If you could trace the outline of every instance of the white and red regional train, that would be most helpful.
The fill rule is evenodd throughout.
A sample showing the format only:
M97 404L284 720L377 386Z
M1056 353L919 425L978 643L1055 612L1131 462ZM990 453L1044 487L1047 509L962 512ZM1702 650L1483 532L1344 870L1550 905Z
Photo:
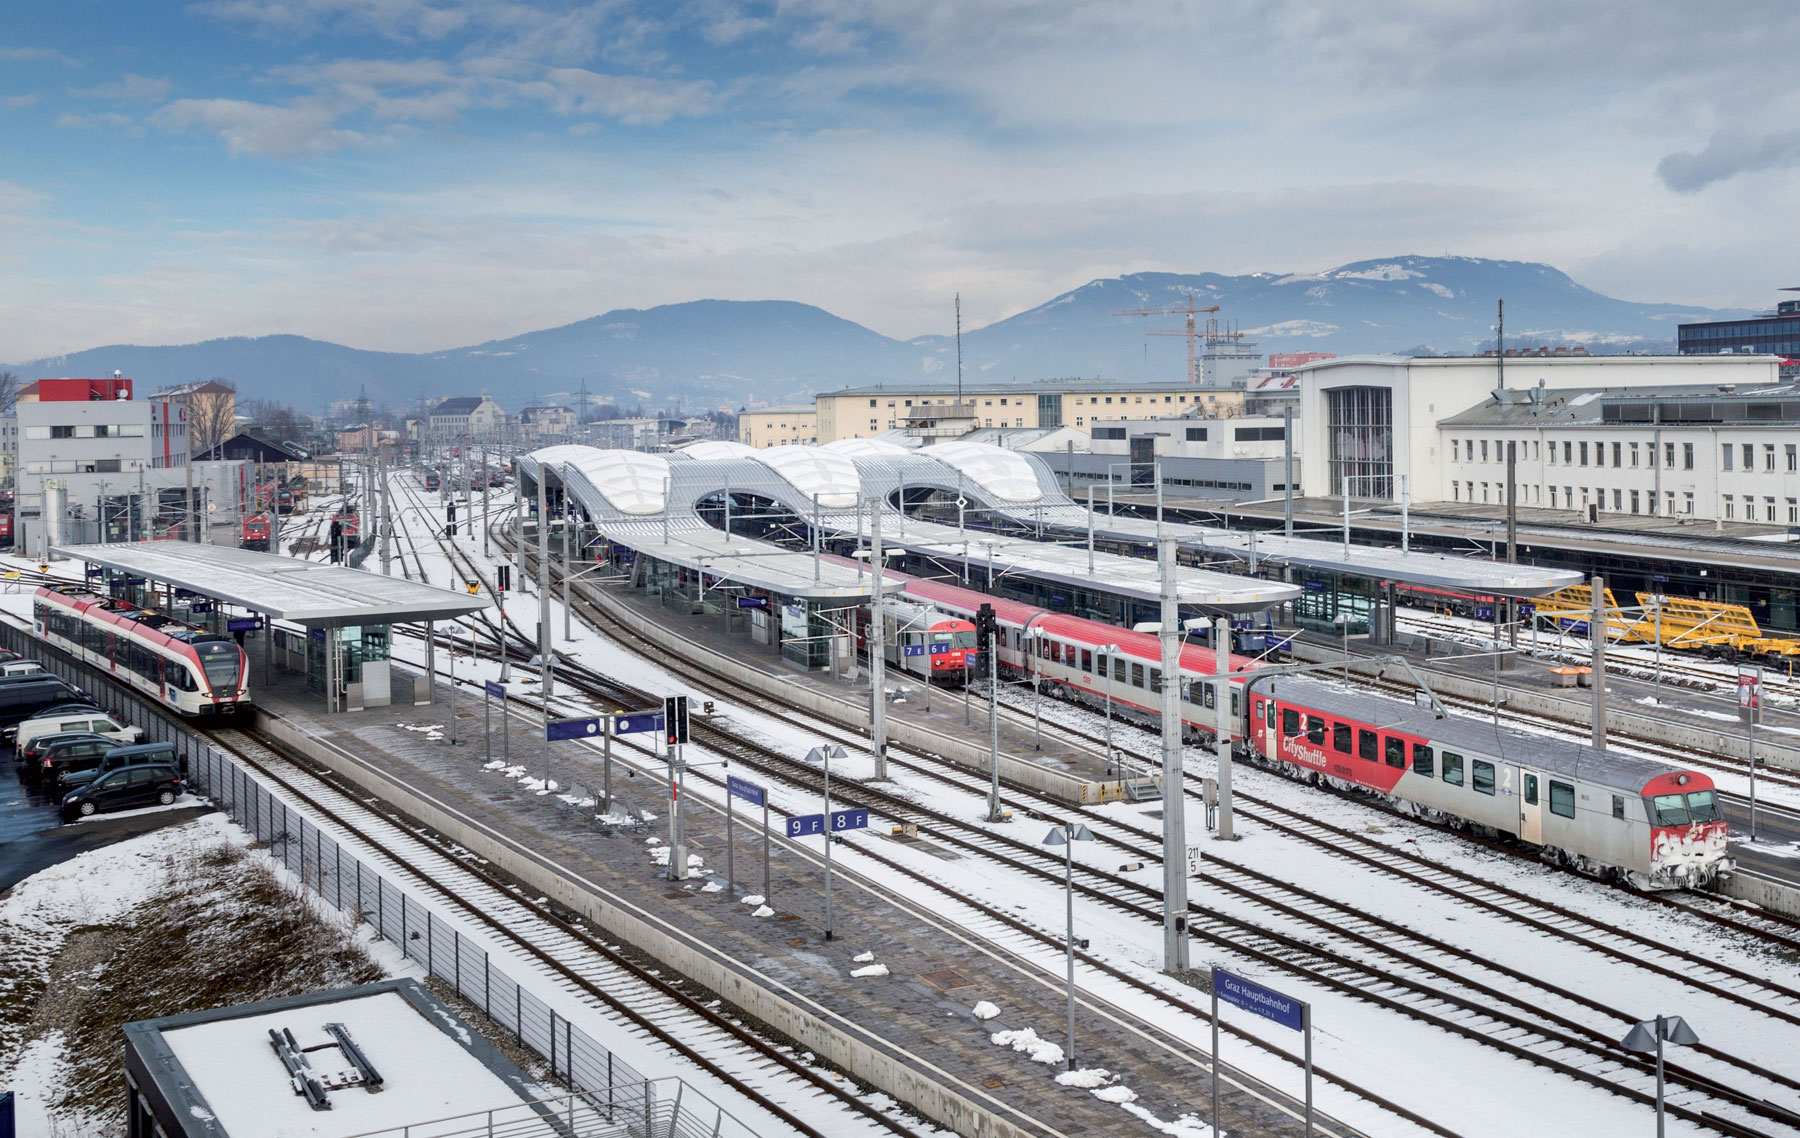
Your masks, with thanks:
M250 710L246 653L233 639L196 628L168 616L138 608L116 598L39 587L34 604L35 634L150 696L184 716L212 717Z
M1466 718L1444 717L1399 700L1302 675L1271 671L1267 677L1240 676L1229 681L1235 754L1298 779L1371 794L1426 819L1503 835L1540 849L1546 858L1644 889L1682 888L1706 884L1731 869L1725 821L1711 780L1706 774ZM939 582L909 578L897 584L908 596L971 620L984 602L993 606L1000 631L999 666L1011 674L1036 674L1060 696L1099 706L1109 698L1116 712L1144 722L1160 721L1161 641L1152 636ZM1184 644L1180 658L1184 735L1211 739L1216 725L1215 652ZM1233 673L1258 667L1254 658L1230 656Z

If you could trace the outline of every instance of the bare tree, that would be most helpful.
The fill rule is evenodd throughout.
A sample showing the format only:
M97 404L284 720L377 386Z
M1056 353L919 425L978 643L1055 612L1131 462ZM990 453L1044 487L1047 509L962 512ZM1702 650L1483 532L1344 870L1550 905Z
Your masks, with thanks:
M12 414L19 392L19 383L17 375L10 371L0 371L0 416Z
M234 432L236 417L236 386L218 376L205 383L196 385L186 397L191 448L195 454L205 453L231 437Z

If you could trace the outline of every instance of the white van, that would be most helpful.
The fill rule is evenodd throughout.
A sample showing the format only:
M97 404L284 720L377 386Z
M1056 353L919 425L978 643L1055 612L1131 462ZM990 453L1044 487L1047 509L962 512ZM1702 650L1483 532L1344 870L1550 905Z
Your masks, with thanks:
M11 676L43 673L44 669L40 663L34 660L15 660L0 664L0 676Z
M113 740L121 745L140 742L144 734L140 728L124 725L106 713L87 710L57 714L53 713L22 721L18 726L14 742L15 748L22 753L34 739L47 735L71 732L90 732Z

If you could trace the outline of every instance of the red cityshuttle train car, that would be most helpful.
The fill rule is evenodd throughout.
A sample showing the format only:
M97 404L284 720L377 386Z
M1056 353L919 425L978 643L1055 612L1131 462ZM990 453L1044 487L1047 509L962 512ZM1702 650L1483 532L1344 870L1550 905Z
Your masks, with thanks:
M1425 819L1510 838L1539 849L1546 859L1645 890L1703 886L1731 869L1727 828L1713 783L1705 774L1470 718L1437 715L1433 710L1346 685L1271 669L1257 676L1258 660L1233 654L1229 695L1234 755L1303 780L1377 797ZM938 582L903 577L898 586L908 597L970 620L982 604L992 605L1000 629L998 663L1008 675L1037 674L1055 693L1147 723L1160 722L1162 681L1159 638ZM1185 644L1180 652L1180 699L1185 737L1210 739L1216 731L1215 652Z

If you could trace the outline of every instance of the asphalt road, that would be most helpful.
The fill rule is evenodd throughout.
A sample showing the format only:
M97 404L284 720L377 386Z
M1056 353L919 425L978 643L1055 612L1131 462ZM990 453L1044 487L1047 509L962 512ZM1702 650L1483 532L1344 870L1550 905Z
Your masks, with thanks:
M62 825L56 799L18 781L10 753L0 754L0 894L34 873L93 849L98 849L118 841L189 820L213 807L200 805L186 809L139 812L123 818L92 820L74 825Z

